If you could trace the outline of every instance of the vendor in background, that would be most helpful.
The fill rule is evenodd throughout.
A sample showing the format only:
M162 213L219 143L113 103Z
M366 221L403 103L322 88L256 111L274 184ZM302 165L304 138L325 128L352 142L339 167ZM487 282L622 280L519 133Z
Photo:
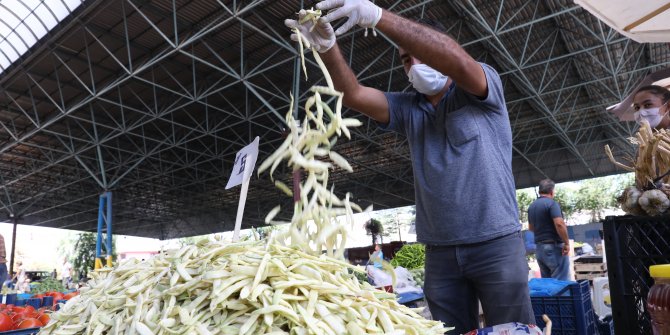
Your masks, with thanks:
M14 276L11 281L16 281L15 288L18 293L24 293L29 292L29 280L27 277L22 261L18 261L17 264L17 268Z
M309 20L300 25L296 20L286 20L286 26L299 30L321 56L332 77L336 90L343 92L343 104L377 121L381 128L403 134L408 140L415 184L417 241L426 244L425 279L424 292L433 318L456 328L447 334L462 334L478 328L478 299L481 303L487 326L512 322L535 323L529 295L525 251L521 236L512 170L512 134L500 76L491 66L476 61L452 38L445 33L444 25L434 21L415 22L383 9L368 0L326 0L315 3L316 8L326 13L315 25ZM362 85L342 54L335 38L355 26L378 30L396 44L408 81L416 90L404 92L383 92L376 88ZM348 18L336 31L330 23ZM297 41L297 33L290 37Z
M370 261L373 265L375 267L381 269L382 267L382 262L384 258L383 252L379 244L375 244L375 250L370 257Z
M72 266L65 256L64 258L63 256L62 260L61 277L63 286L69 289L72 281Z
M633 107L635 111L635 119L639 124L642 120L646 120L652 128L659 129L666 129L670 128L670 114L669 116L670 107L668 103L670 100L670 91L663 87L655 85L641 87L635 94L633 100Z
M0 237L0 285L4 285L5 281L7 281L8 277L8 271L6 263L7 263L6 254L6 248L4 238L1 234Z
M569 238L566 225L562 216L562 212L559 205L554 199L555 191L554 193L555 183L550 179L545 179L539 182L539 191L540 197L531 204L528 209L529 230L534 232L535 237L537 261L543 278L552 278L560 280L569 280L570 261L568 256L570 248Z

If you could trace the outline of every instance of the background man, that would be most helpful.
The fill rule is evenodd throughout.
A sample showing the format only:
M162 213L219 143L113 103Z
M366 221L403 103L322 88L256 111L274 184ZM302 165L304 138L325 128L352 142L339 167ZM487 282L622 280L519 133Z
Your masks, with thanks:
M8 278L8 271L6 263L7 263L6 254L6 248L4 238L1 234L0 237L0 285L3 285Z
M370 259L375 267L381 269L382 267L382 261L384 260L384 256L380 246L379 244L375 244L375 250L371 256Z
M543 278L553 278L561 280L569 280L569 255L570 245L567 230L559 204L554 199L555 194L554 191L555 183L550 179L545 179L539 182L539 191L540 197L531 204L528 209L529 229L534 232L536 244L536 255L541 274Z
M61 273L61 277L63 285L67 288L69 288L72 281L72 267L71 263L67 260L67 256L62 258Z

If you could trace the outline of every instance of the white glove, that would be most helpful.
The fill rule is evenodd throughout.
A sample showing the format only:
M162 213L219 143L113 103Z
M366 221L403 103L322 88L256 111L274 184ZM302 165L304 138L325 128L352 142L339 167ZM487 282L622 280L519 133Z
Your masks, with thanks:
M308 41L311 47L314 47L318 52L322 53L327 51L332 48L336 41L335 34L332 25L324 20L323 18L319 18L316 25L313 30L314 23L311 19L302 24L295 20L289 19L285 19L285 25L290 28L297 28L300 32L304 39ZM291 40L298 41L298 36L294 32L291 36ZM299 13L299 19L302 19L305 15L305 11L301 10Z
M332 11L322 18L327 22L331 22L346 16L349 18L346 22L335 31L335 35L342 35L355 25L365 28L374 28L381 18L382 14L382 9L374 4L367 0L325 0L316 4L316 8L325 11Z

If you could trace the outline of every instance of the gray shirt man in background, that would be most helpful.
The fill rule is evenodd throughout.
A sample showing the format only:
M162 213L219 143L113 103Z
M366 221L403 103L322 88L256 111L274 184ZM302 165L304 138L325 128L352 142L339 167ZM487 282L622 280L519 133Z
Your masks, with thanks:
M529 229L534 232L536 245L536 254L539 267L543 278L552 278L562 280L569 280L569 256L570 244L566 225L561 212L560 205L554 200L555 192L555 183L550 179L545 179L539 182L539 191L540 197L531 204L528 209Z

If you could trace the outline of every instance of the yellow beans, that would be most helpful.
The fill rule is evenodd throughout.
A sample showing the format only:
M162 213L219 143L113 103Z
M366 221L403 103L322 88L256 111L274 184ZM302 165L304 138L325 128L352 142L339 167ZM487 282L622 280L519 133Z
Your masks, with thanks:
M130 260L108 273L96 275L90 285L53 315L52 322L41 329L41 334L164 334L214 334L299 333L302 328L306 334L337 334L402 330L401 322L417 329L417 333L440 334L445 331L439 322L421 319L410 309L397 303L394 295L376 290L367 283L361 283L349 272L362 270L345 262L323 255L311 255L296 248L260 241L241 242L233 244L216 241L211 241L205 244L162 253L142 263ZM140 291L129 295L128 291L136 286L124 287L128 272L148 279ZM95 308L95 301L104 300L109 292L115 292L113 298L127 296L124 305L102 304ZM170 282L176 273L176 285L170 288ZM192 279L182 275L186 271ZM183 289L173 291L177 286Z

